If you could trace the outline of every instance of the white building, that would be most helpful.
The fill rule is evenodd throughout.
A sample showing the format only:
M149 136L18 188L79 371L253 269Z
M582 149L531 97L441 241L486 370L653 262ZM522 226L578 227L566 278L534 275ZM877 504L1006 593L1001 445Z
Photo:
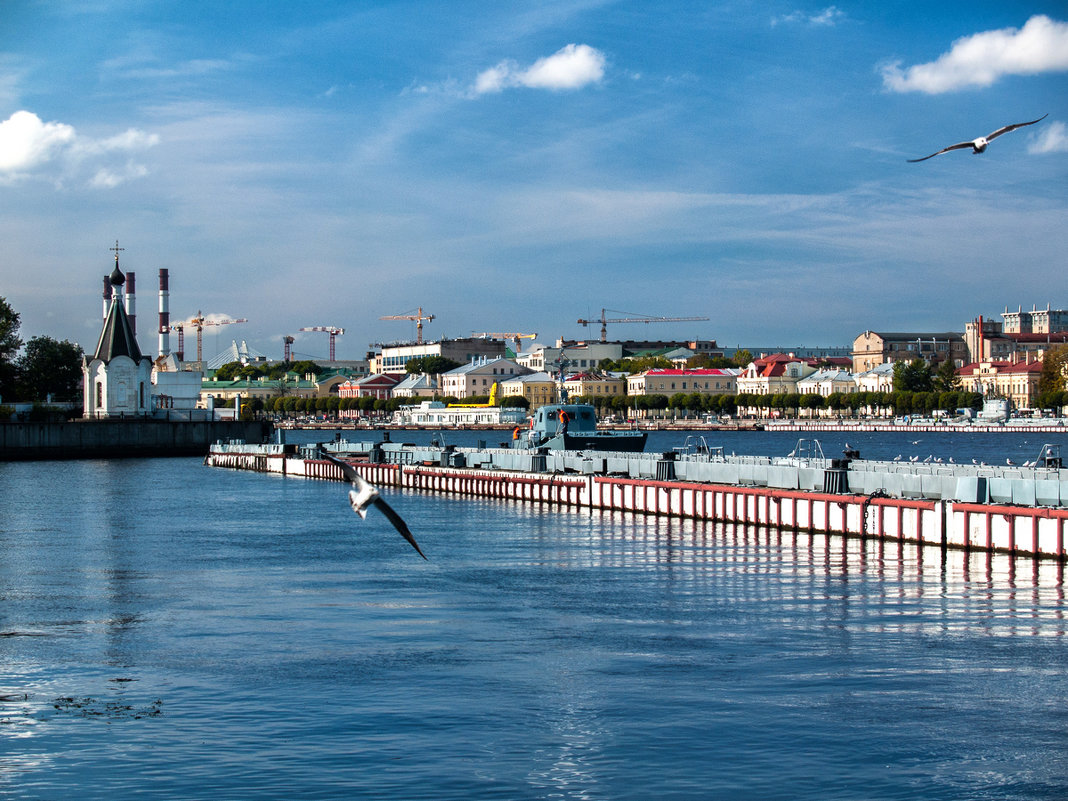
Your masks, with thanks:
M151 380L152 362L149 356L142 355L124 305L122 288L125 283L125 277L119 268L117 251L115 265L109 279L113 292L108 311L98 343L92 357L83 357L83 413L85 417L102 417L147 415L152 408L151 393Z
M409 374L398 384L392 390L392 397L432 397L438 393L438 384L435 378L427 374Z
M885 362L869 370L853 375L859 392L879 392L888 393L893 392L894 370L894 362Z
M183 370L176 357L172 354L157 358L151 374L152 388L152 409L157 410L178 410L189 411L197 407L203 382L203 373L198 370Z
M800 380L816 372L816 368L804 360L798 359L792 355L779 353L757 359L750 363L738 377L736 386L739 394L750 394L759 395L797 392L797 385Z
M532 350L516 356L516 362L534 371L543 371L553 374L559 373L561 369L569 373L596 368L602 360L608 359L616 361L623 357L623 347L621 343L578 342L566 346L559 342L556 347L544 347L532 346Z
M399 425L419 425L449 427L472 425L527 425L527 410L515 407L464 407L460 406L450 407L439 401L423 401L419 405L401 407L394 413L392 423Z
M843 370L832 368L828 369L820 369L810 375L797 381L797 392L801 394L816 394L826 397L835 393L849 394L857 392L857 385L853 373Z
M458 398L463 398L490 394L493 384L502 382L515 376L528 374L532 371L518 364L514 361L502 358L490 359L484 357L473 360L467 364L441 375L441 391L443 395Z

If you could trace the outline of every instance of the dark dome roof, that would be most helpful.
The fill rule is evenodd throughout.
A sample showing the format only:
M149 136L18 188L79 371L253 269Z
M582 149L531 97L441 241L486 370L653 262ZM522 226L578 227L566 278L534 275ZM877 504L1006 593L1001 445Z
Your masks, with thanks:
M117 262L109 278L110 283L115 286L120 286L124 284L126 280L124 275L119 268Z

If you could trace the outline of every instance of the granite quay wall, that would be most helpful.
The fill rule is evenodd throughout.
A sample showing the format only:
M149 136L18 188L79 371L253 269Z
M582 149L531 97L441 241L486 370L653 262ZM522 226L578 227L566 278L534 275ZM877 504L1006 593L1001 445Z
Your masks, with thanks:
M153 457L205 455L212 443L221 440L240 439L254 443L267 441L271 433L271 424L259 421L170 421L146 419L81 420L58 423L0 423L0 460L72 459L95 458Z

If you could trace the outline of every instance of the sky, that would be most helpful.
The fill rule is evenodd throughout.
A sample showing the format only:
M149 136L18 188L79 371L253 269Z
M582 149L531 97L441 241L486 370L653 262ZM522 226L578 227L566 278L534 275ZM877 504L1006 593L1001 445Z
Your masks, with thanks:
M326 358L329 337L300 327L338 326L337 358L360 359L373 344L415 338L415 322L379 318L425 311L424 338L460 337L479 332L535 332L540 343L599 336L575 321L600 317L705 317L709 320L608 325L609 339L714 339L722 346L849 346L862 331L962 332L967 321L1021 307L1068 308L1068 12L1061 2L733 2L570 0L394 2L154 2L150 0L0 0L0 294L21 316L21 338L46 335L94 349L101 325L101 289L119 243L121 268L137 273L138 334L143 349L155 354L157 273L169 269L172 323L203 313L208 319L247 318L248 322L204 328L206 359L238 340L279 359L288 334L300 358ZM959 149L919 163L910 160L1048 113L1042 122L998 137L982 155Z

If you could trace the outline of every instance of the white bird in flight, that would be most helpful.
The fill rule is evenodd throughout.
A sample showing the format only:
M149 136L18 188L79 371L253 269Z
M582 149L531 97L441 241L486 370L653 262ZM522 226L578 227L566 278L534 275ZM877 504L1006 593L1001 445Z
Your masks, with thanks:
M984 137L980 137L976 139L955 144L923 158L906 160L911 163L920 162L949 151L960 149L972 148L974 154L983 153L991 141L1001 135L1025 126L1032 125L1048 117L1048 113L1040 118L1032 121L1008 125L998 129Z
M397 530L425 560L427 558L416 542L410 530L405 522L380 495L377 488L358 474L352 466L328 453L323 450L323 456L341 467L344 475L352 484L354 489L349 491L349 498L351 506L365 520L368 507L374 505L386 516Z

